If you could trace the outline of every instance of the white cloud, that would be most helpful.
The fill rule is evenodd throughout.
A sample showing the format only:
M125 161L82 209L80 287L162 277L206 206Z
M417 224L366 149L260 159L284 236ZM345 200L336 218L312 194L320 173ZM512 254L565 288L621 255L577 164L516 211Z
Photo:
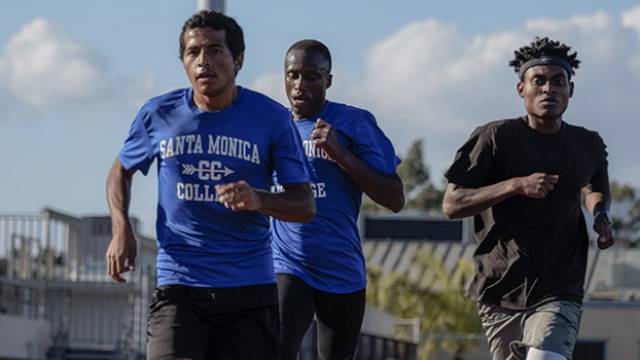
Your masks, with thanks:
M555 31L590 31L594 29L601 30L605 30L610 27L610 18L608 14L603 11L599 11L591 15L579 15L573 16L568 19L554 19L548 18L531 20L527 22L525 29L529 31Z
M118 82L124 84L125 93L123 95L125 99L116 99L116 101L123 100L130 109L138 110L145 102L151 98L170 91L171 89L160 89L156 75L152 70L148 69L147 71L142 73L141 77L133 79L123 79Z
M524 113L522 102L515 92L517 78L508 64L514 50L532 41L535 36L548 36L566 43L574 48L583 62L575 76L576 92L566 116L567 121L599 130L609 145L612 178L640 184L640 169L631 155L638 152L636 137L640 130L640 122L636 121L638 95L640 91L640 6L625 13L620 21L604 12L575 16L565 19L533 19L520 27L501 32L466 36L453 25L435 20L427 20L410 24L370 47L366 57L364 78L349 79L334 73L334 88L329 91L329 98L362 106L373 111L382 127L400 151L404 152L417 137L425 139L427 159L435 175L440 175L449 164L456 150L464 141L474 127L494 119L517 116ZM258 88L272 96L282 94L282 78L273 74L260 79Z
M623 26L628 29L635 30L637 34L638 43L640 43L640 6L637 6L623 13L621 19ZM636 77L636 81L640 81L640 54L637 55L630 58L628 62L628 65L631 69Z
M66 113L73 112L94 111L97 104L109 108L126 108L135 111L149 98L171 90L160 86L154 71L149 68L133 76L123 76L110 73L105 55L67 36L64 31L45 18L35 18L26 24L9 38L0 55L0 122L4 119L11 118L10 114L20 114L18 118L30 117L43 111L60 110Z
M414 126L443 129L442 119L450 119L445 128L467 127L468 122L460 111L466 106L445 106L464 102L470 104L474 102L473 98L479 96L486 97L486 101L492 102L494 98L504 96L470 87L470 82L487 85L497 78L506 78L510 76L509 71L503 71L507 60L505 56L517 41L517 35L502 33L468 39L452 26L431 20L418 24L411 24L396 34L374 45L369 53L367 66L366 93L362 100L376 106L384 115L392 118L398 115L404 115ZM407 134L416 133L407 128Z
M270 73L260 77L251 83L251 89L258 91L262 93L266 94L282 104L288 106L287 100L284 88L284 78L282 73Z
M640 33L640 5L627 11L622 14L622 23L624 27L636 30Z
M6 70L6 65L4 60L0 56L0 124L6 120L7 116L6 111L7 113L7 108L5 104L7 100L8 96L5 90L1 84L7 83L6 82L7 75Z
M82 45L69 38L47 20L43 18L36 18L27 24L11 37L0 60L3 65L2 75L4 85L10 93L27 104L36 107L41 107L60 102L75 102L96 99L107 91L107 84L99 58Z

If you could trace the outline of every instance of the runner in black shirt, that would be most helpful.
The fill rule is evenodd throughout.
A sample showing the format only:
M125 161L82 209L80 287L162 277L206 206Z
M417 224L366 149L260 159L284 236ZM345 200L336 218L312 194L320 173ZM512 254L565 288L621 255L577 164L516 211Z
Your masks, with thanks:
M610 201L606 145L596 132L564 122L562 118L574 89L571 77L580 62L567 45L544 38L536 38L534 42L515 51L515 59L510 62L519 76L518 94L523 98L527 116L491 122L476 129L466 143L458 150L453 163L444 176L449 180L443 203L443 210L449 218L474 216L479 244L475 253L476 273L468 289L468 296L479 302L479 311L494 360L501 359L570 359L575 345L582 309L581 305L588 250L588 237L580 201L582 192L587 209L594 215L599 247L604 250L614 243L607 213Z

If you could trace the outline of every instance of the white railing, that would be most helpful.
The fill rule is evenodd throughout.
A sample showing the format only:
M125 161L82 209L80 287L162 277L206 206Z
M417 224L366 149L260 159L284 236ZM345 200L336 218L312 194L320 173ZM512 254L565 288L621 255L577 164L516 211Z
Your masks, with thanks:
M136 271L128 276L128 284L114 284L107 275L104 256L109 239L110 224L107 218L78 218L45 208L41 214L18 215L12 214L0 214L0 312L23 317L47 319L51 324L52 337L60 340L58 346L75 346L116 351L116 343L120 344L120 351L143 353L146 341L146 328L147 308L155 277L153 268L140 262ZM152 253L145 256L139 250L140 258L153 258Z

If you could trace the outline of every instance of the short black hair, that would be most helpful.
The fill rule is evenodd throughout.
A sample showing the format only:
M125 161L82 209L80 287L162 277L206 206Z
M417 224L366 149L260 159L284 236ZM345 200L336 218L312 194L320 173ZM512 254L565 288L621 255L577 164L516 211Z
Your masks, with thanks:
M509 62L509 66L513 67L515 72L519 73L522 65L530 60L540 58L544 56L550 56L558 58L569 64L571 75L575 74L574 69L578 69L579 65L581 61L577 59L577 52L570 53L571 47L563 43L549 39L548 37L536 37L528 46L524 46L514 51L515 58Z
M191 29L208 27L214 30L225 30L227 47L228 46L234 59L236 59L245 49L245 45L243 31L237 22L232 18L221 13L210 10L203 10L195 14L185 21L180 34L179 41L180 46L179 51L179 58L182 60L185 48L184 38L184 34Z
M327 46L321 42L317 40L311 39L306 39L295 42L288 50L286 54L289 54L291 51L298 50L304 51L307 55L318 57L322 60L327 62L328 66L328 72L331 72L332 62L330 52Z

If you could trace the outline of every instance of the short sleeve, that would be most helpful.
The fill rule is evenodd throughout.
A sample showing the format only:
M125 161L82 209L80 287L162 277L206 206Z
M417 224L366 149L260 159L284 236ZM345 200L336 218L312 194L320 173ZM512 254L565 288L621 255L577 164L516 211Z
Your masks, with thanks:
M373 114L365 111L363 116L358 118L355 124L355 133L352 142L352 150L353 154L375 171L384 175L390 175L394 173L400 161L396 154L393 146L391 142L379 127Z
M468 140L460 147L455 156L453 163L443 176L450 182L465 187L475 188L487 185L494 167L496 150L495 143L495 133L491 132L487 126L483 126L475 129Z
M600 136L595 132L597 150L598 154L598 162L597 167L592 176L590 180L590 186L592 191L597 192L601 192L605 193L609 192L608 162L608 153L606 149L604 142Z
M286 115L274 128L271 151L272 161L279 184L283 184L306 183L311 181L313 177L313 171L309 162L304 152L301 139L293 121Z
M143 108L138 114L132 124L127 138L119 154L119 158L120 162L124 168L130 171L135 171L139 170L145 175L147 174L150 166L154 160L153 153L153 146L150 140L144 121L146 114Z

